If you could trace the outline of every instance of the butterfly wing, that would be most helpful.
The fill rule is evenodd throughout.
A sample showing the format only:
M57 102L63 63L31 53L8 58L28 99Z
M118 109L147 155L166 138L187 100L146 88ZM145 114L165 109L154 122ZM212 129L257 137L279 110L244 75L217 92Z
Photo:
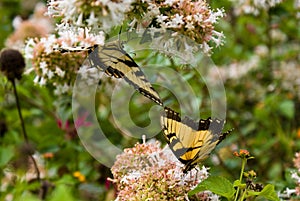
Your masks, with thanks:
M103 46L99 46L95 48L91 55L91 60L94 65L101 68L107 75L117 78L122 78L133 87L142 94L153 101L160 105L164 105L163 104L158 94L152 86L150 82L147 80L145 75L140 68L130 56L123 50L122 46L119 41L115 41L106 44Z
M114 41L105 44L104 46L96 45L86 48L58 48L58 50L63 53L68 52L74 52L87 51L89 54L89 61L93 67L97 67L103 71L108 75L112 77L118 78L122 78L139 92L156 103L162 106L163 104L158 94L149 81L147 80L145 75L140 68L130 56L126 52L122 47L122 44L118 41Z
M190 170L198 163L206 159L217 144L225 138L227 134L225 133L220 133L223 127L224 121L216 120L212 120L209 118L205 120L201 119L198 123L187 117L185 117L182 121L178 113L174 111L169 108L165 107L165 114L161 118L161 123L163 127L163 133L168 143L170 148L178 159L180 161L185 165L183 172L186 172Z

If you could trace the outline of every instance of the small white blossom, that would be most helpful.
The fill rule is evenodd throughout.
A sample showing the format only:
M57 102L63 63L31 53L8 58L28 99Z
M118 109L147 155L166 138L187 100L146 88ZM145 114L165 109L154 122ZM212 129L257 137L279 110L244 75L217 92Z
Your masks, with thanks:
M200 45L202 45L202 50L203 48L204 53L209 53L211 51L212 47L211 47L206 43L208 42L204 42Z
M188 15L186 18L186 20L191 21L192 21L193 18L192 15Z
M56 67L55 73L59 76L62 77L64 77L65 73L66 72L62 71L59 67Z
M223 40L224 36L222 32L218 32L213 30L213 34L212 39L216 45L216 47L221 46L219 45L223 45Z
M176 14L174 18L172 20L172 25L175 27L180 26L178 25L184 24L183 20L183 16L178 14Z
M195 28L192 22L187 22L186 26L185 27L190 30L194 29Z
M39 63L39 65L42 70L47 69L47 63L44 61L43 61Z
M197 23L198 22L202 22L203 21L203 17L202 14L197 14L193 15L193 16Z
M47 80L43 77L41 77L39 83L40 86L44 86L46 84Z
M92 11L88 19L87 20L88 26L97 26L98 20L95 16L94 11Z
M164 21L168 19L168 16L166 16L162 14L161 14L157 16L157 22L160 23L166 23Z
M131 181L134 180L138 179L142 174L140 172L136 171L130 173L129 174L124 176L121 180L120 182L124 182L126 184L130 184Z
M285 188L287 189L285 191L288 197L289 197L293 194L295 194L296 190L294 189Z
M40 79L40 77L38 76L36 76L33 81L35 84L39 84L38 83Z
M295 172L293 172L291 176L292 179L296 180L297 183L300 183L300 179L299 175Z
M159 8L156 4L150 3L149 4L149 5L147 9L149 10L147 14L147 17L151 17L152 18L161 14Z
M46 55L47 54L49 54L53 52L54 51L53 46L54 43L55 45L56 39L55 35L51 34L53 35L51 35L47 38L42 38L41 41L44 45Z
M220 200L218 195L214 194L210 192L209 196L209 200L214 201L219 201ZM206 190L206 192L207 192L207 191Z
M27 59L32 59L33 57L34 46L36 45L36 44L32 38L30 38L26 43L26 45L24 51L25 55L23 56Z
M164 4L167 5L172 6L173 5L178 1L176 0L165 0Z
M77 19L76 24L75 22L76 26L81 27L84 25L83 22L83 13L80 13L78 18Z
M56 85L56 89L54 91L55 96L56 95L60 95L65 93L69 91L70 90L70 86L68 86L65 82L64 85L58 85L60 84Z
M47 76L50 80L54 75L54 73L50 70L49 71L48 69Z
M219 9L219 7L215 13L215 11L211 12L211 14L208 20L209 21L214 24L221 18L224 17L224 13L225 13L224 9Z

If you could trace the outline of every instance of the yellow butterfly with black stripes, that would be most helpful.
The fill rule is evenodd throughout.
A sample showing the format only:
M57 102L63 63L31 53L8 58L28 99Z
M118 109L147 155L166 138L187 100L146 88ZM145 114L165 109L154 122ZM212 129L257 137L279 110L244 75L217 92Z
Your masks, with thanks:
M123 48L123 44L118 40L116 41L109 42L102 46L100 45L95 45L91 47L85 48L57 48L61 53L72 52L87 51L89 54L89 60L92 67L97 67L104 71L108 75L112 77L118 78L122 78L139 92L159 105L163 105L162 101L158 94L147 79L145 75L140 68L136 63Z
M165 113L161 117L161 122L163 130L163 134L168 143L170 148L179 161L184 164L183 172L185 173L189 171L195 167L198 163L204 160L209 156L211 152L232 130L222 133L223 126L225 122L224 120L214 119L209 118L205 120L201 119L198 123L194 121L188 117L185 117L182 121L178 113L169 108L165 107L164 109Z

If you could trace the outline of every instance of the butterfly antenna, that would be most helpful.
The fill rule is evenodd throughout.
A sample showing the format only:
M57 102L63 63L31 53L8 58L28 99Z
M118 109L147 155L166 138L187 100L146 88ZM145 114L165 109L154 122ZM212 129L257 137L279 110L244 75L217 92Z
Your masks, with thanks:
M122 25L121 25L119 33L119 37L121 35L122 29Z
M123 40L122 42L120 37L122 32L122 26L120 26L120 29L118 35L118 40L121 48L123 45Z
M122 27L121 25L118 35L118 39L120 42L120 36L122 31Z

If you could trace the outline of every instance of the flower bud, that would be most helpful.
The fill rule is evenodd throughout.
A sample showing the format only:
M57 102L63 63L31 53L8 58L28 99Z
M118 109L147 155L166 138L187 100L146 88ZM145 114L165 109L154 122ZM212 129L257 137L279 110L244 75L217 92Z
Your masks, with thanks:
M0 56L0 71L4 73L4 74L8 79L9 80L14 80L16 77L19 81L20 80L25 67L25 62L23 57L21 53L17 50L7 48L7 49L2 50Z

